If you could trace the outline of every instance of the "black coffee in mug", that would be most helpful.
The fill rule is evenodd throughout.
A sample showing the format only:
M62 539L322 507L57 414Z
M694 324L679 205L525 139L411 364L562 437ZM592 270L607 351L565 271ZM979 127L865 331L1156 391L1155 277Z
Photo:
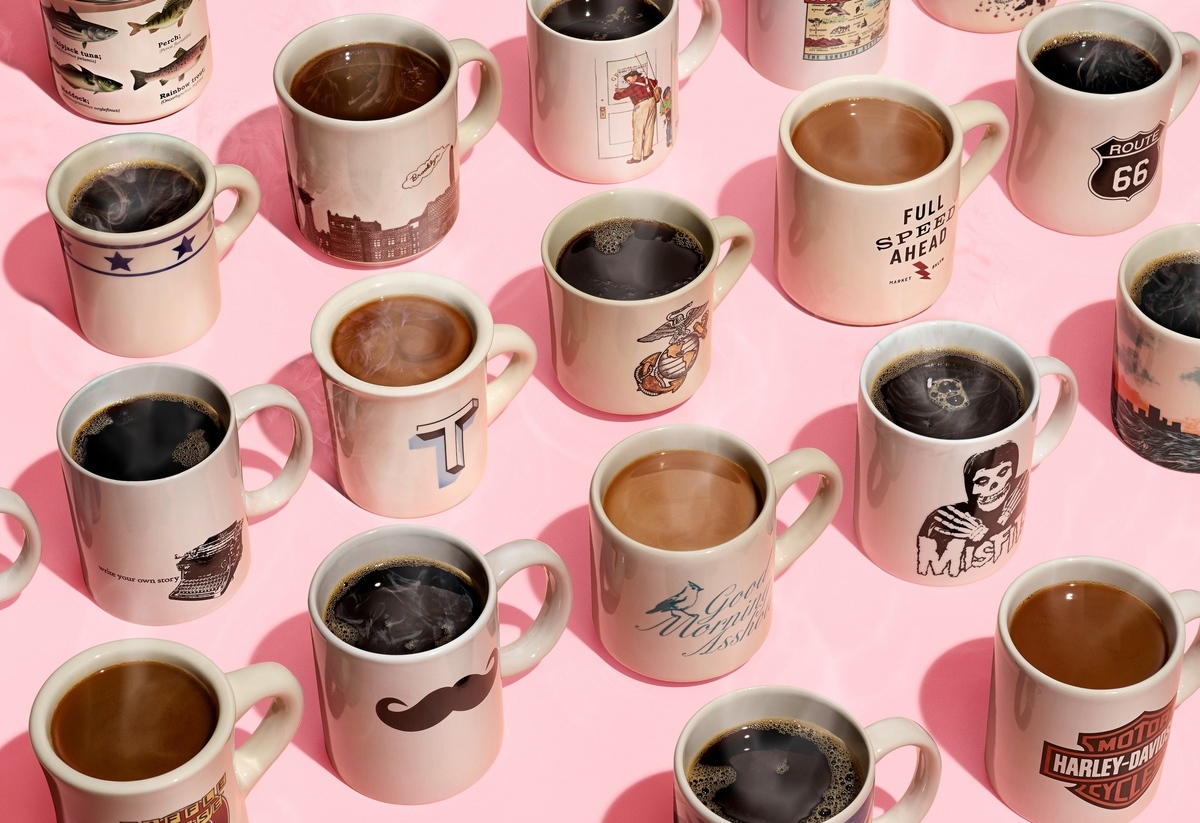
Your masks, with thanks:
M226 423L210 405L198 398L164 393L138 396L112 404L93 414L76 432L71 447L72 458L85 470L109 479L124 481L153 481L178 474L200 463L217 448L225 435Z
M882 415L905 430L931 438L957 440L986 436L1002 430L1016 422L1026 410L1027 402L1022 384L1007 367L990 357L969 349L944 348L921 350L907 354L887 365L874 380L870 399Z
M402 556L376 562L352 572L340 581L329 598L323 617L326 626L343 641L359 649L380 654L413 654L437 648L461 636L483 613L484 599L469 576L456 568L424 557Z
M638 300L652 298L678 290L701 274L706 264L704 250L698 239L688 231L670 224L652 220L616 218L588 227L569 241L560 252L555 269L564 281L579 290L597 297L614 300Z
M727 730L705 745L688 768L687 781L694 794L713 813L733 823L820 823L845 810L861 792L864 780L862 770L844 742L829 731L801 720L786 718L769 718Z
M366 121L395 117L412 111L431 101L445 85L446 77L437 63L422 52L404 45L379 42L368 42L336 47L320 54L305 64L291 80L289 92L299 105L317 114L342 120Z
M1136 45L1113 35L1093 32L1075 32L1056 37L1041 46L1032 61L1035 68L1054 82L1075 90L1097 94L1118 94L1140 90L1158 81L1163 75L1163 70L1152 55Z
M191 174L176 166L150 158L115 163L92 172L76 188L68 201L67 212L72 220L81 225L101 232L126 233L155 229L183 216L200 201L204 189Z
M1135 278L1131 291L1132 300L1150 320L1172 331L1193 338L1200 338L1200 250L1190 250L1161 258L1150 263Z
M659 6L649 0L557 0L542 13L541 19L550 29L573 38L588 40L614 40L632 37L651 30L665 19L666 14Z

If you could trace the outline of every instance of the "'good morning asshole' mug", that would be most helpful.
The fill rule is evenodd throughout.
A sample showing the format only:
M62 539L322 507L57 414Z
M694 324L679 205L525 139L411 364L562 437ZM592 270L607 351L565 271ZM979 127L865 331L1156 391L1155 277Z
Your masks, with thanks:
M670 425L641 431L616 444L601 460L591 480L589 497L593 618L601 643L618 662L647 677L674 682L695 682L725 675L745 663L764 642L771 623L773 580L809 548L833 519L842 496L842 473L828 456L813 447L793 450L768 464L751 445L724 430L696 425ZM777 496L810 474L820 476L818 488L804 512L778 536L775 532Z

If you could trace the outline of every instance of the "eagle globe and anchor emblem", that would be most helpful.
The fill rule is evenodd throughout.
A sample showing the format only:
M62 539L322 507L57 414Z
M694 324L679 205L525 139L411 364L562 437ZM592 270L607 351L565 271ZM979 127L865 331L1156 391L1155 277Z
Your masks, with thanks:
M649 396L657 396L675 392L681 387L699 355L700 341L707 336L709 317L707 302L697 308L691 301L679 309L666 314L666 321L652 332L638 339L639 343L647 343L669 338L668 346L644 358L635 369L634 376L638 391Z

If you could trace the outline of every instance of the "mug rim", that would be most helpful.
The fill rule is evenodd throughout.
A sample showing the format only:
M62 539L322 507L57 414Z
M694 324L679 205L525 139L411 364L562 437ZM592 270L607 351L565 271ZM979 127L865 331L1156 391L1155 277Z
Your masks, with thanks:
M498 588L493 571L484 553L467 540L445 529L413 523L392 523L355 534L338 544L322 561L314 572L308 591L308 614L311 626L315 627L326 644L365 663L387 664L399 666L417 665L449 656L473 642L480 633L497 607ZM487 589L480 614L463 633L441 646L409 654L391 654L369 651L356 647L336 636L324 622L323 615L325 604L317 602L319 590L334 566L347 554L359 545L379 538L398 537L402 540L406 535L421 535L447 543L469 555L483 570ZM369 563L396 557L413 556L429 560L437 560L415 552L409 555L392 554L359 564L355 568L361 568ZM337 583L348 575L341 574Z
M57 667L39 689L30 710L29 731L32 746L39 763L57 779L87 794L115 797L147 794L171 788L196 776L208 766L232 738L235 721L233 692L226 673L204 654L184 644L172 640L153 638L124 638L95 646L78 653ZM92 777L69 766L56 752L50 740L49 729L54 712L67 692L86 678L107 667L131 662L158 662L173 665L183 669L205 684L213 694L218 710L216 727L205 745L185 763L167 772L140 780L118 781Z
M679 734L673 756L673 772L676 786L694 811L710 823L727 823L723 819L712 812L697 798L687 779L688 763L683 762L686 738L694 734L695 729L706 716L730 703L754 702L763 695L805 700L822 705L832 710L850 725L865 743L868 760L864 767L862 788L845 808L829 819L826 823L848 823L852 815L856 814L871 795L875 782L876 759L865 727L841 705L817 692L789 685L778 684L751 686L724 693L710 700L693 713ZM833 732L803 718L789 718L807 723L833 735ZM759 712L759 719L765 719Z
M57 164L46 183L46 202L52 217L60 229L91 245L107 248L134 248L160 244L190 230L211 211L216 194L216 167L206 153L190 142L176 136L154 132L127 132L96 139L74 149ZM102 149L119 148L138 141L146 141L167 146L187 156L201 167L205 176L198 201L185 213L170 222L154 228L131 232L105 232L82 225L70 217L54 193L61 190L67 178L67 168L84 154ZM103 168L126 160L118 160L93 168L73 183L71 190L72 194L87 177Z
M104 373L92 379L70 396L60 412L56 426L56 437L60 458L68 462L71 467L92 481L114 485L125 488L144 488L174 482L185 476L192 476L227 449L237 447L226 445L236 440L237 422L232 396L215 378L196 368L182 364L152 361L127 365ZM173 475L145 480L127 480L107 477L88 470L73 458L70 446L64 439L64 427L68 412L77 404L82 402L82 397L103 381L108 381L127 374L144 371L152 373L160 370L183 372L207 384L218 392L229 409L229 420L225 421L227 427L219 444L201 461ZM157 393L152 391L146 391L139 394L126 395L120 399L110 401L88 413L85 421L106 407L137 397ZM70 435L72 444L77 430Z
M774 520L776 516L777 491L767 462L758 451L746 441L727 430L699 424L674 423L641 430L621 439L608 450L596 466L589 485L589 498L590 508L604 530L620 536L631 547L661 558L673 558L680 562L701 562L680 559L684 557L708 558L716 554L736 551L748 533L758 533L769 527L774 534ZM616 453L642 441L656 442L666 432L682 432L691 439L713 436L730 443L750 456L755 470L760 472L767 488L762 489L763 499L759 512L747 527L730 539L712 546L697 549L679 550L666 549L639 541L628 535L613 523L603 506L603 497L608 487L600 488L601 471L618 460ZM639 448L640 454L623 462L617 472L637 460L654 453L655 449L645 451ZM678 447L692 448L729 459L726 455L695 447Z
M329 297L317 311L310 328L310 345L314 358L325 376L356 393L384 398L415 398L435 393L459 383L486 362L494 339L495 323L485 303L473 290L453 278L428 272L390 271L373 274L348 284ZM350 313L370 303L373 299L411 295L424 296L440 300L461 311L471 324L475 337L474 343L465 360L449 372L435 379L408 386L390 386L373 383L351 375L336 362L332 352L332 337L337 327ZM461 303L445 299L442 295L449 295Z
M326 127L368 132L374 129L383 129L424 116L436 106L444 103L452 95L457 94L459 63L457 55L449 40L431 27L411 18L385 13L360 13L339 16L318 22L295 34L282 48L276 58L272 73L277 98L296 116L310 118ZM367 120L352 120L332 117L315 112L301 105L290 93L290 84L296 74L283 78L284 60L300 50L303 42L316 37L327 29L352 25L356 23L379 26L381 33L376 40L359 40L355 42L380 42L408 47L420 52L418 48L383 37L383 26L400 24L401 28L416 31L431 38L442 50L450 68L442 88L429 100L411 111L390 117ZM300 68L329 49L307 56ZM342 47L356 44L342 42Z
M1170 591L1153 576L1137 567L1111 558L1085 555L1074 555L1046 560L1026 570L1009 584L998 607L996 627L997 635L1006 655L1014 662L1024 675L1032 679L1039 689L1054 690L1074 698L1097 699L1123 697L1133 692L1155 688L1174 675L1186 650L1186 628L1179 607ZM1122 575L1133 578L1159 596L1167 606L1168 616L1174 625L1174 642L1164 664L1147 678L1127 686L1107 689L1094 689L1077 686L1057 680L1044 673L1025 658L1012 640L1009 625L1017 607L1035 592L1061 582L1074 581L1098 583L1120 589L1151 608L1168 629L1167 621L1158 609L1121 585L1109 581L1113 577ZM1072 566L1101 566L1109 579L1097 581L1095 572L1038 585L1016 602L1018 591L1027 588L1031 580L1054 577L1057 569Z
M624 44L659 34L660 29L669 24L673 19L677 19L679 0L670 0L671 7L664 16L663 20L649 30L630 37L607 40L587 40L566 35L551 28L543 21L540 14L534 12L533 5L534 0L526 0L527 18L533 20L541 33L548 34L564 43L570 42L582 44L577 48L596 48L612 44ZM552 1L543 10L547 10L558 3Z
M892 331L879 340L864 356L859 375L859 395L872 414L877 425L881 423L893 434L915 438L921 443L940 443L958 446L974 447L990 441L1005 438L1013 440L1016 429L1024 425L1036 415L1040 400L1041 377L1032 356L1008 336L988 326L967 321L951 320L931 320L912 324ZM994 432L970 438L956 439L940 438L911 431L900 426L883 415L871 399L871 386L882 370L877 368L868 378L867 365L890 339L899 335L918 334L917 329L925 330L932 327L958 328L969 327L983 330L1018 352L1023 360L1022 365L1028 369L1032 378L1032 385L1024 412L1014 421L1007 426ZM928 346L906 349L912 353L933 347ZM1012 372L1009 364L1001 363ZM886 362L893 362L898 358L894 357ZM986 351L981 353L991 357Z
M793 165L824 184L856 192L876 191L889 193L915 186L944 173L950 167L961 164L963 145L963 132L959 121L948 103L924 87L897 77L875 74L857 74L832 78L813 85L797 94L787 106L781 116L778 135L779 143ZM792 132L803 118L821 106L807 108L812 98L820 96L829 89L846 86L848 93L835 98L828 103L849 99L880 96L870 92L858 94L852 93L855 88L868 87L900 88L915 94L933 107L950 126L950 144L945 158L933 169L920 176L896 183L880 184L868 184L846 181L818 170L806 161L795 148L791 139ZM890 102L912 105L892 97L882 97Z
M578 199L565 206L551 219L543 233L540 245L543 267L547 274L560 289L576 298L608 307L619 306L643 307L677 302L680 294L704 282L712 276L721 261L721 238L710 216L689 200L662 190L627 187L597 192ZM601 297L582 290L568 283L558 272L556 263L552 259L549 246L551 233L561 225L565 225L573 212L592 204L623 198L646 198L657 203L672 202L682 207L700 222L709 236L713 251L703 270L692 279L672 291L652 297L628 300ZM591 223L577 227L570 235L574 237L599 223ZM656 216L633 216L634 220L656 220L672 225ZM562 253L560 248L555 254Z
M1146 247L1153 245L1161 239L1175 232L1195 234L1196 239L1195 248L1180 248L1174 253L1185 254L1192 252L1200 258L1200 222L1189 222L1164 226L1139 238L1127 251L1123 257L1118 270L1118 290L1122 303L1132 316L1166 339L1178 344L1193 347L1200 347L1200 338L1192 337L1173 330L1150 318L1132 298L1132 288L1142 271L1155 261L1173 254L1158 255L1135 267L1133 262L1136 257L1143 255Z
M1056 5L1037 14L1021 29L1017 44L1017 60L1019 68L1044 93L1061 93L1076 101L1091 101L1092 105L1119 106L1159 92L1160 85L1166 81L1175 82L1181 70L1181 54L1178 41L1173 32L1162 21L1139 8L1106 0L1080 0L1064 5ZM1122 93L1101 94L1074 89L1062 85L1045 76L1034 65L1030 56L1030 44L1035 30L1053 23L1060 16L1081 13L1092 8L1109 10L1114 14L1135 18L1155 31L1163 39L1171 59L1162 69L1163 75L1146 87ZM1058 34L1044 35L1037 49L1041 48Z

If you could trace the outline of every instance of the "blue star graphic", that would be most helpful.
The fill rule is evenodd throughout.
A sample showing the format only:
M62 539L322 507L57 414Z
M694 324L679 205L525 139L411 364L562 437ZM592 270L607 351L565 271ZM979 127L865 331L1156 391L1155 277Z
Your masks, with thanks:
M192 237L184 236L178 246L172 248L171 250L177 252L177 260L182 258L187 254L192 253L193 249L192 244L195 238L194 234Z
M110 270L115 272L120 269L130 272L129 264L133 261L132 257L127 258L123 257L119 251L115 251L113 256L104 258L111 266Z

